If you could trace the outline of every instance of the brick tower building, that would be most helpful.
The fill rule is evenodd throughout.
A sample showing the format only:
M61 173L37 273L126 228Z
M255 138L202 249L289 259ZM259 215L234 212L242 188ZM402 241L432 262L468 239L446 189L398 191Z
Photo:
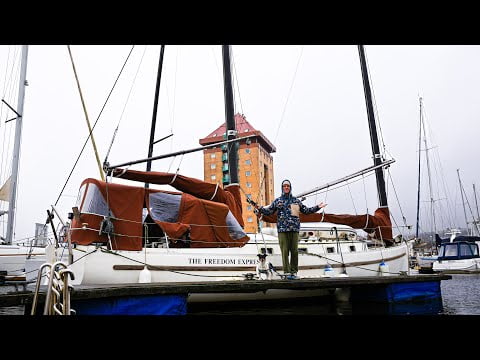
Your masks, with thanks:
M238 153L238 175L241 191L243 211L243 218L246 232L257 232L257 225L256 216L253 211L253 207L246 202L245 196L248 196L260 205L269 205L274 199L274 183L273 158L270 154L276 151L274 145L264 136L262 132L257 130L247 121L245 115L236 113L235 118L235 125L238 139L252 134L256 136L242 140L237 143ZM204 181L212 183L217 183L221 185L225 185L230 183L228 169L228 160L227 147L230 144L204 150ZM200 145L207 145L226 140L226 124L224 123L204 138L199 140ZM265 226L271 226L269 223Z

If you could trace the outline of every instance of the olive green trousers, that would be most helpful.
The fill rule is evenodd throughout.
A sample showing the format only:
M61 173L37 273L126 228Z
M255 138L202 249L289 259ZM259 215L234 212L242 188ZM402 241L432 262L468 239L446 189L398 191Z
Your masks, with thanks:
M282 257L283 273L298 273L298 250L299 232L278 232L279 243L282 253Z

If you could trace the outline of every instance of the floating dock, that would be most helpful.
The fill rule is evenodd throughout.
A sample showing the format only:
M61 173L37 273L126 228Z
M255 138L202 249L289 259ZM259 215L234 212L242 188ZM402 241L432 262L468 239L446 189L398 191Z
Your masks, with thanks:
M263 292L274 289L293 290L308 290L349 288L353 298L357 300L386 302L403 301L441 297L440 286L440 281L452 279L450 275L442 274L420 274L418 275L384 276L372 277L344 277L302 278L294 280L249 280L192 282L101 285L76 285L71 294L72 308L76 309L75 304L84 303L97 304L107 301L112 301L119 303L119 299L157 299L175 296L185 299L185 307L188 296L192 294L239 293L248 293ZM26 314L31 307L34 295L32 290L34 284L29 285L21 282L6 282L5 285L16 286L16 291L0 295L0 307L26 305ZM41 286L38 301L40 305L45 302L46 286ZM37 313L41 313L41 308L37 306ZM152 300L146 305L153 304ZM23 284L23 291L19 286Z

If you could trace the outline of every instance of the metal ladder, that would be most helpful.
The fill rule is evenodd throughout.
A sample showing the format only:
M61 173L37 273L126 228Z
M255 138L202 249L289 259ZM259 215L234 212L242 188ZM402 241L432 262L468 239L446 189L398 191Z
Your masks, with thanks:
M73 281L74 277L73 272L69 269L65 263L58 261L53 264L49 263L43 263L39 269L37 278L35 291L31 311L31 315L35 315L36 309L38 302L39 293L43 270L49 268L45 275L48 276L47 292L45 298L45 303L43 315L71 315L77 313L70 306L71 291L73 290L73 286L68 283L70 277Z

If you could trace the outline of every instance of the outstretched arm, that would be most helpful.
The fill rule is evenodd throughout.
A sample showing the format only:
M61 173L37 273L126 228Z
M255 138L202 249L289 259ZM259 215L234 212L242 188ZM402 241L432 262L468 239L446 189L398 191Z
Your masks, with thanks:
M277 209L276 205L276 201L272 202L268 207L259 206L256 204L254 205L260 214L267 215L272 215Z
M310 208L306 206L302 203L300 203L300 211L304 214L309 214L314 213L318 211L322 208L323 208L328 204L326 204L322 202L321 203Z

